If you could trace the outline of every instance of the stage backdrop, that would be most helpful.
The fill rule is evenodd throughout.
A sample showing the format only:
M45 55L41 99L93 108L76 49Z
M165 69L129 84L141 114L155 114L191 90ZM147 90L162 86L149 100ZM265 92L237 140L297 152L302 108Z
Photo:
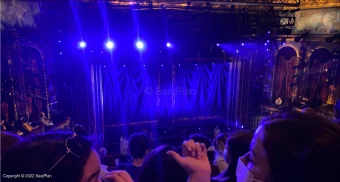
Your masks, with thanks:
M185 64L153 65L117 66L111 65L101 66L102 79L92 80L101 86L102 81L103 95L103 118L106 126L140 122L147 121L170 121L182 118L186 118L212 116L221 116L227 120L227 124L236 126L242 122L246 122L248 118L248 109L249 81L251 70L251 58L245 58L241 59L236 59L231 63ZM99 97L99 103L101 102Z

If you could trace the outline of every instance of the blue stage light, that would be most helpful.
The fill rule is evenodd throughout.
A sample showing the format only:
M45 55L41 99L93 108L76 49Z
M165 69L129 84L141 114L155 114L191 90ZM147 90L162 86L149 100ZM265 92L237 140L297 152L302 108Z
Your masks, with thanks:
M110 49L114 48L114 43L112 41L108 41L106 44L106 46L109 50Z
M144 43L140 41L137 41L136 43L136 47L141 50L144 49Z
M166 42L166 46L169 48L172 47L172 44L168 42L167 44Z
M244 43L240 44L243 46L244 46Z
M79 47L81 48L85 48L86 46L86 42L82 41L79 42Z
M216 46L220 46L221 45L217 43Z

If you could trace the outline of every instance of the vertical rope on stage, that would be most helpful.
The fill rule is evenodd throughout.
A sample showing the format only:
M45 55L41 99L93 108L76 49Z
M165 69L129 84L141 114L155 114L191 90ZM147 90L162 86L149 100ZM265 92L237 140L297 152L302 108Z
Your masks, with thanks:
M176 68L175 64L172 64L172 94L171 92L172 98L172 109L174 108L176 99L176 93L175 95L176 85L175 79L176 77Z
M104 114L103 95L102 76L102 69L101 65L91 65L91 72L92 92L93 111L94 119L93 126L94 126L93 130L93 134L99 138L104 139Z
M161 86L160 83L161 77L160 72L160 68L158 68L157 83L157 85L156 92L155 92L157 100L156 101L157 113L157 115L160 119L160 95L158 93L158 89L159 91Z

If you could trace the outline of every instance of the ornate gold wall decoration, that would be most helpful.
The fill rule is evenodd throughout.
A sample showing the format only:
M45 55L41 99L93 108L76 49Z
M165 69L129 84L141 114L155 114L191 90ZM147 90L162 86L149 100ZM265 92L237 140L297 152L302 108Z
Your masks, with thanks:
M340 29L340 12L338 8L324 8L326 9L321 9L301 10L302 11L296 13L296 18L295 27L293 33L299 34L299 31L304 30L309 30L311 34L332 34L333 31L338 30Z

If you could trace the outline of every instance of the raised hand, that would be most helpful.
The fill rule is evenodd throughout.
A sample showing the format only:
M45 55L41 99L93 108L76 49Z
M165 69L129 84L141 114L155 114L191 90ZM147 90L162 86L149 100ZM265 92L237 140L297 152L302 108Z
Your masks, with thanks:
M108 173L104 178L105 181L110 182L133 182L132 178L131 177L127 172L122 170L117 170L119 171L113 171Z
M190 182L194 182L198 181L203 182L210 181L211 168L210 165L207 154L207 150L204 144L198 143L196 143L192 140L188 141L184 141L182 147L182 149L183 157L182 157L178 154L176 152L172 151L167 152L167 154L172 156L181 166L182 168L186 170L186 171L190 177L189 180Z

